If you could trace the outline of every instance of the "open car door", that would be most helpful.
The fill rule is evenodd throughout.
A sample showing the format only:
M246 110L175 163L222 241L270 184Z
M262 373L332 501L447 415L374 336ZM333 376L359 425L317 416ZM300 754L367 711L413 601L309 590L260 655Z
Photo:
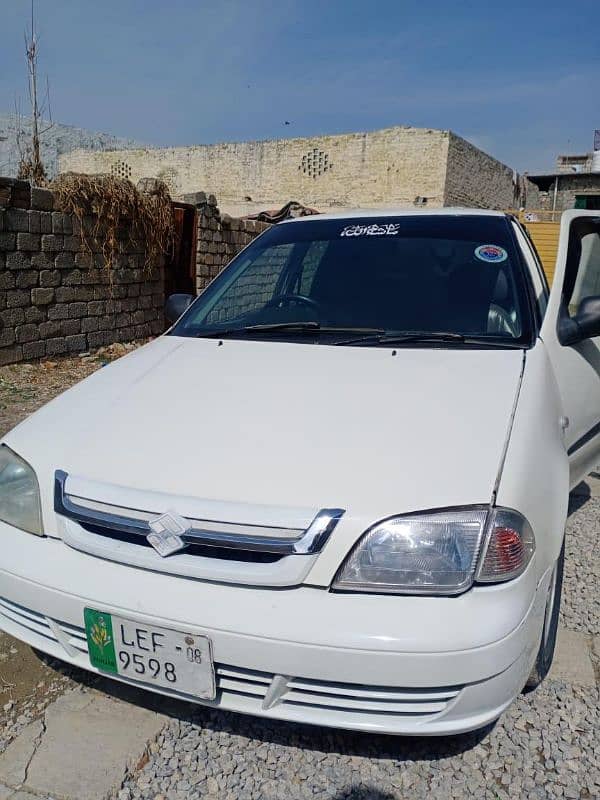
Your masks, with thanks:
M553 366L563 404L565 442L569 458L571 489L600 463L600 212L578 210L565 211L562 217L555 275L547 309L541 330L541 337L545 344Z

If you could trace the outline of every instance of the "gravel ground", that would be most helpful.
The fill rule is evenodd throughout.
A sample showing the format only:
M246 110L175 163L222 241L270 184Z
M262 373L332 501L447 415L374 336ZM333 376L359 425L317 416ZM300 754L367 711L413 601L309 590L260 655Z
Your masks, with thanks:
M600 536L600 498L590 498L572 497L566 536L566 552L563 595L561 607L561 624L572 630L595 635L600 635L600 558L599 554Z
M520 697L493 729L449 739L412 739L352 734L284 723L278 724L200 708L171 721L151 747L147 766L128 779L116 797L120 800L139 798L178 800L214 797L223 800L244 800L252 798L321 798L329 800L370 800L460 798L473 797L500 800L511 798L596 798L600 796L600 765L598 761L598 689L573 688L559 682L547 682L531 694Z
M253 798L321 798L329 800L377 800L471 798L498 800L517 798L600 798L600 690L547 681L535 691L521 696L496 725L477 733L446 739L414 739L364 735L257 719L178 703L170 707L171 721L149 749L147 762L126 780L114 800L193 800L207 797L222 800L242 800ZM600 498L573 497L567 529L567 553L561 621L564 626L584 634L600 634L600 606L597 591L600 568ZM0 640L0 691L5 696L0 707L0 748L74 679L78 683L89 683L89 677L65 671L52 672L48 666L33 659L29 669L19 644L3 634ZM0 368L0 436L38 406L126 350L110 348L81 358L67 358L47 363ZM20 666L19 681L12 681L12 666ZM600 645L596 672L600 678Z
M347 733L285 723L267 722L239 715L180 705L173 712L173 719L150 749L148 764L126 780L115 800L193 800L207 797L222 800L319 798L325 800L376 800L474 798L489 800L565 798L600 798L600 690L547 680L535 691L522 695L495 726L473 734L447 739L410 739ZM599 574L600 499L573 497L567 528L567 552L563 601L562 624L575 631L599 634L598 578ZM600 650L596 673L600 678Z

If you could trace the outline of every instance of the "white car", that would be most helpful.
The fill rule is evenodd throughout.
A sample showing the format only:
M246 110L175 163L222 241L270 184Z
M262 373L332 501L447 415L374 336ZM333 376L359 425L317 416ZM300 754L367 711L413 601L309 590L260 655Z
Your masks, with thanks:
M166 334L83 381L13 429L0 444L0 628L63 661L168 695L263 717L393 734L457 734L495 721L524 687L540 683L552 662L560 599L568 493L597 462L600 452L600 214L576 210L564 213L554 285L550 293L531 242L516 220L499 212L442 208L438 211L370 211L312 217L278 224L253 241L198 298L171 296L166 314L175 323Z

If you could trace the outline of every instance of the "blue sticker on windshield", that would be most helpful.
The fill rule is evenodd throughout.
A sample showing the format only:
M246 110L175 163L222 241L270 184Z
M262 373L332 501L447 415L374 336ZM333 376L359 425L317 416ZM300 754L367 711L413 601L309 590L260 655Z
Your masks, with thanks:
M507 260L508 255L506 250L499 246L490 244L482 245L476 248L474 252L475 256L480 260L489 263L499 263Z

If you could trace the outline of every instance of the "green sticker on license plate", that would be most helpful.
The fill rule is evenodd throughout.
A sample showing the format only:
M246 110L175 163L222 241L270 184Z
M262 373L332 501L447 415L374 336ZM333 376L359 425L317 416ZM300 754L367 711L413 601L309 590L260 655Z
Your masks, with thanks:
M113 634L111 615L107 613L88 608L84 608L84 614L85 628L87 637L88 651L91 664L98 669L107 672L118 673Z

